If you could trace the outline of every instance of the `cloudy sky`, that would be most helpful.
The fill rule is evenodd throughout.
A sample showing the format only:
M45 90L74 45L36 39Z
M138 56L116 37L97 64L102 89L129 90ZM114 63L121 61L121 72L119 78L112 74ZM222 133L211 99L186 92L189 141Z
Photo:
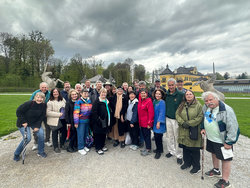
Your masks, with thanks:
M197 66L198 70L203 73L212 72L212 63L215 62L216 70L221 73L229 72L232 76L243 72L250 74L250 1L242 0L178 0L85 0L81 1L63 0L0 0L0 32L8 32L15 35L23 33L27 34L33 30L41 30L47 38L50 39L55 50L55 57L64 58L71 58L75 53L79 53L84 57L88 57L93 56L104 61L106 65L111 62L123 62L126 58L130 57L138 64L143 64L149 72L164 65L164 67L168 64L172 70L181 66Z

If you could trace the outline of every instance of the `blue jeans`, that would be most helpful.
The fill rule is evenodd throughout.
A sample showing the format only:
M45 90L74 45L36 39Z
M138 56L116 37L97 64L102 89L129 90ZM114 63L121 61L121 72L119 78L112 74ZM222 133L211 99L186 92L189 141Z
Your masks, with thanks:
M78 146L78 150L80 150L84 149L85 145L86 139L89 133L89 123L79 123L78 126L77 130Z
M38 138L38 152L39 154L44 153L44 131L42 127L40 127L38 131L37 130L36 134ZM14 155L20 155L23 149L24 139L22 139L22 140L16 149L14 153ZM28 144L31 140L31 132L30 127L27 127L27 142ZM24 138L24 132L25 128L23 127L19 128L18 128Z

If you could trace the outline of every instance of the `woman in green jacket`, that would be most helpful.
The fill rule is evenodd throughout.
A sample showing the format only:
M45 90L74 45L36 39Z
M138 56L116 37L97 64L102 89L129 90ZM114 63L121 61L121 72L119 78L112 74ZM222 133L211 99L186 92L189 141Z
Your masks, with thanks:
M201 142L200 125L203 119L202 106L199 102L200 101L197 101L193 92L189 90L188 89L185 93L184 98L182 102L176 112L176 119L178 123L179 127L179 134L178 141L179 145L183 148L183 155L184 163L181 167L182 170L186 169L192 166L193 167L190 171L191 174L195 174L199 172L200 170L200 154ZM197 137L195 140L191 139L190 138L190 127L195 127L196 129Z

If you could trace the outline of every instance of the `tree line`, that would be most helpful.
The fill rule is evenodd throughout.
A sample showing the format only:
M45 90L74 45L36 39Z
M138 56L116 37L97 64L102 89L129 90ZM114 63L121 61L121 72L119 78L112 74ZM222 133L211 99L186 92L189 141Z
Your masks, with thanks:
M44 36L42 32L38 31L33 31L28 34L24 34L15 36L9 33L3 32L0 33L0 87L13 87L36 88L41 81L41 75L45 69L53 73L53 77L58 78L65 81L69 81L73 85L84 78L91 78L98 74L100 74L107 78L111 75L115 80L117 85L121 85L123 81L132 82L131 77L131 65L134 65L134 79L144 80L148 76L143 65L134 64L133 59L129 58L125 59L124 62L114 62L105 67L105 63L103 60L99 60L94 57L84 58L80 54L76 54L72 57L67 59L54 58L54 54L55 52L50 40Z

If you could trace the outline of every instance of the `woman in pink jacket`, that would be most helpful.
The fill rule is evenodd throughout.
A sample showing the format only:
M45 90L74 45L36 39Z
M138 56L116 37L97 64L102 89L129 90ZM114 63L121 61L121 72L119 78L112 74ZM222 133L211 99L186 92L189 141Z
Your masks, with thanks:
M148 97L148 94L146 90L142 89L140 92L141 96L141 98L138 103L138 113L139 125L141 128L142 133L145 141L146 149L141 151L141 155L144 156L149 155L151 152L151 128L153 127L154 115L154 109L153 104L151 98Z

